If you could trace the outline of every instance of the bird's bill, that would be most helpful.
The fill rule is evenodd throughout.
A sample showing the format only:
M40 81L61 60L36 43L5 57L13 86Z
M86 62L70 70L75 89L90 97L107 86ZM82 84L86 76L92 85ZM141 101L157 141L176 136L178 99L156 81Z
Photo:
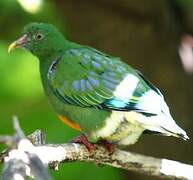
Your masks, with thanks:
M8 53L9 53L14 49L18 47L22 47L25 43L26 44L28 39L26 34L25 34L17 40L10 44L8 48Z

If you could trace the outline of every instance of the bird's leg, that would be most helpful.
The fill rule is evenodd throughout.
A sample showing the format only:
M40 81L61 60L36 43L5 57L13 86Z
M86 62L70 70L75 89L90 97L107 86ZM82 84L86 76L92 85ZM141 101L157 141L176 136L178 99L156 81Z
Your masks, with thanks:
M92 154L92 150L93 151L95 147L94 148L94 144L96 144L104 146L104 148L110 153L108 154L112 154L114 152L115 146L115 145L103 139L99 140L98 142L93 144L89 142L89 141L85 134L81 134L80 136L74 138L69 142L74 143L79 143L85 145L85 146L89 152L90 153Z
M93 153L92 152L94 148L94 145L89 142L87 137L85 136L87 135L81 134L80 136L76 137L69 142L74 143L84 144L87 149L89 152L89 153Z
M100 140L96 143L105 147L105 149L110 153L108 154L112 154L113 153L115 149L115 145L103 139Z

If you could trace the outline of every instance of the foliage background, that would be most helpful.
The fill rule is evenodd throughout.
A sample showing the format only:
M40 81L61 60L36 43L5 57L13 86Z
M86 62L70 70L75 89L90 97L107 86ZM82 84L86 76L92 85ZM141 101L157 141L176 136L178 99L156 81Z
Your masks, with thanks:
M192 152L193 144L192 120L193 114L193 98L192 94L193 90L192 76L185 73L181 65L178 54L178 49L181 37L186 33L193 34L193 4L192 0L143 0L91 0L42 0L42 4L39 11L35 13L30 13L21 6L22 0L0 0L0 66L0 134L8 134L13 132L11 119L15 114L19 117L21 125L26 133L30 133L36 129L40 128L46 132L48 141L58 143L67 141L78 134L77 132L67 127L60 122L46 100L41 85L37 59L29 53L22 50L17 50L10 54L7 53L7 48L9 43L18 38L24 25L33 21L49 22L55 25L70 39L79 43L89 45L113 55L122 57L124 60L141 71L156 85L160 88L164 95L174 116L178 122L188 133L190 137L190 141L186 142L173 138L152 136L144 135L135 146L127 148L130 150L154 156L173 159L192 164L193 160ZM108 167L99 167L93 164L83 163L63 164L58 172L50 172L55 179L90 179L94 180L103 179L156 179L153 177L148 177L134 173L122 171ZM33 8L32 4L27 7ZM0 145L0 149L5 148Z

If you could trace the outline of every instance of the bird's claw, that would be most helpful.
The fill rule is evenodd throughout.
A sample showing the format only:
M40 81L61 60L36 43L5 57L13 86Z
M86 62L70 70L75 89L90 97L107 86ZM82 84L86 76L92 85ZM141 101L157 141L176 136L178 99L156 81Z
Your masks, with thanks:
M115 145L107 141L102 139L103 140L98 141L97 145L98 144L104 146L104 148L109 152L107 153L112 154L113 153L115 149Z
M92 153L94 149L94 145L89 142L87 137L85 136L87 135L81 134L80 136L76 137L69 142L73 143L77 143L82 144L86 147L90 154L92 154Z
M92 154L92 153L95 148L94 144L90 143L88 139L85 134L81 134L80 136L76 137L69 142L74 143L78 143L82 144L86 147L90 154ZM99 140L96 144L101 145L107 150L109 154L112 154L114 152L115 146L115 145L107 141L102 139L103 140Z

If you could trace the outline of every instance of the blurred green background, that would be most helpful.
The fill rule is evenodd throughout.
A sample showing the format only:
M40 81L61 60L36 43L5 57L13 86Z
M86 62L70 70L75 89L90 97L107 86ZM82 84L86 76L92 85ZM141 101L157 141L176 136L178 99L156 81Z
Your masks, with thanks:
M76 0L0 0L0 7L0 96L0 134L13 134L12 121L12 115L18 115L21 126L27 135L37 129L41 129L46 132L48 142L59 143L63 143L67 141L78 134L73 130L65 126L58 119L45 98L40 81L38 63L37 59L28 52L21 50L17 50L10 54L7 53L8 44L19 37L24 25L33 21L49 22L55 25L64 33L67 38L80 43L89 45L113 55L122 57L126 62L142 71L154 84L160 88L163 93L178 124L186 130L191 139L187 142L173 138L144 135L135 146L127 148L130 150L153 156L173 159L192 164L193 160L192 150L193 148L193 133L192 131L193 123L192 119L193 115L193 80L191 75L187 75L184 71L181 64L178 53L178 49L181 37L186 33L193 34L193 4L192 0L143 0ZM85 180L90 179L94 180L103 179L157 179L154 177L149 177L136 173L123 171L108 167L99 167L93 164L87 163L67 163L60 166L59 172L50 171L51 175L54 179L67 179L72 180L81 178ZM5 147L0 146L0 150Z

